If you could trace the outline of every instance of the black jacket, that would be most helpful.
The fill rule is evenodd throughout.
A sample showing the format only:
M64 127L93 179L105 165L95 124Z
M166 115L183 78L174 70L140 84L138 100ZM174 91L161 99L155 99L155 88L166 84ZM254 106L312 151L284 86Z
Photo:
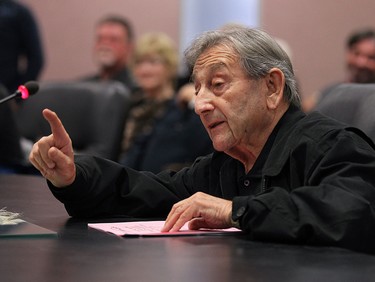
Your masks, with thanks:
M233 200L233 220L239 220L241 228L247 232L251 239L318 245L333 245L362 251L375 252L375 152L373 143L360 131L346 126L316 113L306 116L292 106L280 121L267 142L250 173L245 174L242 164L225 154L216 152L208 156L197 159L192 166L177 173L165 171L157 175L146 172L139 172L102 159L86 157L77 157L77 178L73 185L64 189L51 188L55 196L64 203L70 215L82 217L125 215L139 217L165 217L174 203L199 191L220 197Z
M153 117L146 132L141 132L137 135L129 148L119 162L124 165L137 170L144 170L156 173L169 168L180 169L192 164L197 157L213 152L212 143L198 115L192 110L188 108L184 109L177 107L175 99L167 101L165 107L160 116Z

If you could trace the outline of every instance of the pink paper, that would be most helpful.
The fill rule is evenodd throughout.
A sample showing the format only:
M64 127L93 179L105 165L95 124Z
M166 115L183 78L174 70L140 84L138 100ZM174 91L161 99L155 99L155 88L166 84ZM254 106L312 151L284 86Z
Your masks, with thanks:
M160 231L164 225L164 221L141 221L139 222L125 222L103 223L89 223L88 226L93 228L107 232L112 233L119 236L172 236L195 235L208 235L227 234L235 232L242 232L241 230L236 228L220 229L211 229L189 230L187 222L178 232L162 232Z

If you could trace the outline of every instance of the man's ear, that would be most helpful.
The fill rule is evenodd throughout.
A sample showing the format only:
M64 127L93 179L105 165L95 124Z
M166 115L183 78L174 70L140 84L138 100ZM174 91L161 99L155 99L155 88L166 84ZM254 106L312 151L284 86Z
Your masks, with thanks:
M268 88L268 93L266 98L267 100L267 105L269 109L276 109L282 101L284 94L285 77L283 73L280 69L276 68L272 68L269 72L265 78L266 80L266 84Z

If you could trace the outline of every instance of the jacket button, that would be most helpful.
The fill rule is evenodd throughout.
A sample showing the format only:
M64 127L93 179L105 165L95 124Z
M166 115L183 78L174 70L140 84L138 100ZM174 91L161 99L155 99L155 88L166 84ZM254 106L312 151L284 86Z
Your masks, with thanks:
M249 187L250 185L250 180L246 179L245 181L244 179L244 185L245 187Z
M240 217L245 213L246 209L245 207L240 207L236 212L236 216L239 217Z

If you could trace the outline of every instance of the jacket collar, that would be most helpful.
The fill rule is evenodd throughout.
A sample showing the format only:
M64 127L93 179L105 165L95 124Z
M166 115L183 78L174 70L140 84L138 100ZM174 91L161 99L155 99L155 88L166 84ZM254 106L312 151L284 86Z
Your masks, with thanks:
M287 160L289 156L289 150L291 145L290 140L295 140L299 139L294 137L295 133L292 134L292 130L293 132L297 123L307 115L294 105L290 105L288 109L276 126L270 136L270 138L274 138L273 145L266 157L266 161L264 166L263 173L265 175L273 176L278 174L283 167Z
M295 106L290 106L289 108L280 120L272 132L253 168L258 172L264 175L271 176L275 176L281 171L289 156L289 146L285 146L286 143L291 144L287 141L291 136L291 131L293 131L297 122L306 116L302 111ZM237 181L239 174L242 174L243 170L243 165L237 160L229 156L222 152L215 151L212 157L214 161L212 162L213 166L212 169L218 172L220 176L221 187L237 187ZM232 198L239 193L232 188L230 191L221 191L226 198Z

